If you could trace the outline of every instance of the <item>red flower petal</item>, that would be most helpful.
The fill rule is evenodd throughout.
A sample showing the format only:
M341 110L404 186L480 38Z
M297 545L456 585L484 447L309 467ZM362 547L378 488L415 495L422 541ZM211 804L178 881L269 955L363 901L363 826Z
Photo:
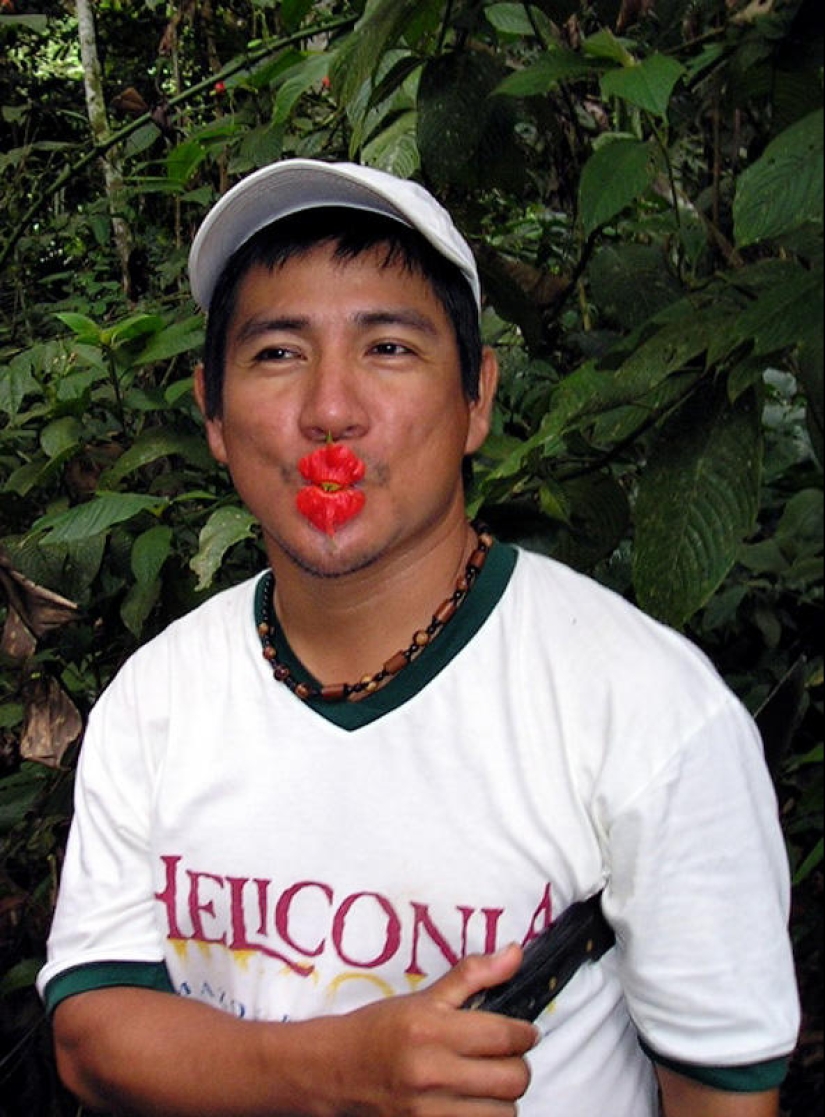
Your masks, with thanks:
M320 447L299 461L298 466L300 473L306 480L316 484L330 483L345 486L354 484L365 476L366 469L364 464L346 444L329 443Z
M335 530L361 511L365 503L365 494L359 489L347 488L332 492L328 492L314 485L303 487L296 495L296 504L299 511L305 517L319 530L330 536L334 535Z

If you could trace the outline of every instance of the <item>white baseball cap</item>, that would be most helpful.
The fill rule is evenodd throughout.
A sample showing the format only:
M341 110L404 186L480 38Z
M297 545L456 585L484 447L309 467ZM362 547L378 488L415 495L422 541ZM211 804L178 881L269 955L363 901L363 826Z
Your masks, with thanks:
M440 254L457 266L468 282L480 309L480 282L473 253L446 210L420 185L372 168L348 163L327 163L314 160L295 159L282 161L260 169L240 181L221 198L207 215L194 238L189 257L190 286L196 302L207 311L219 277L234 252L258 231L270 223L299 212L327 206L340 206L384 215L418 231Z

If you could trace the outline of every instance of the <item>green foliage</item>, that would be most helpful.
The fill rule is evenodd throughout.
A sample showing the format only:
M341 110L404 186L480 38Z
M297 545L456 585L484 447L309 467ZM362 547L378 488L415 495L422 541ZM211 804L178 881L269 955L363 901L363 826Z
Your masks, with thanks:
M822 923L815 897L822 870L822 429L823 425L822 256L822 29L814 0L576 5L566 0L506 4L495 0L215 0L211 5L113 0L96 6L112 135L126 174L118 210L133 238L125 269L115 253L111 209L86 120L74 21L57 2L0 19L0 568L3 639L0 666L0 844L0 1005L22 1002L12 1039L32 1028L30 978L42 953L67 820L78 725L123 658L168 621L261 563L255 526L208 455L189 388L204 329L186 290L185 261L192 232L210 203L238 176L282 155L350 158L427 182L450 208L478 252L487 297L483 331L500 352L503 374L494 430L477 461L471 504L500 534L588 571L700 643L758 718L779 792L795 883L795 930L802 973ZM8 1113L33 1112L20 1081L38 1077L49 1084L42 1113L68 1113L38 1048L24 1043L0 1072L24 1100Z

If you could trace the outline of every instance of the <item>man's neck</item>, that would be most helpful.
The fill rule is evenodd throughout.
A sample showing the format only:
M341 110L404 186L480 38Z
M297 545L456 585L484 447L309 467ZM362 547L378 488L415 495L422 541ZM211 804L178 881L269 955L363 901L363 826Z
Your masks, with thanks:
M414 632L425 628L442 602L451 595L476 544L476 535L463 520L429 547L397 555L391 560L377 562L354 573L334 578L317 577L302 570L283 554L269 554L276 579L275 605L277 616L292 649L309 672L323 684L353 682L378 671L391 656L410 645Z

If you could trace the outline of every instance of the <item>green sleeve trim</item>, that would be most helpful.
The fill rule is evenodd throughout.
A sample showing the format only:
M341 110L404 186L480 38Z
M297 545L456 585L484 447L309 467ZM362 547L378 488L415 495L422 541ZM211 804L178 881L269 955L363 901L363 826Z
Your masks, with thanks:
M786 1078L790 1056L772 1059L751 1064L731 1067L717 1066L704 1066L682 1063L662 1055L650 1048L644 1041L640 1040L641 1046L647 1056L654 1062L666 1068L709 1087L733 1093L756 1093L778 1088Z
M111 961L98 963L91 963L71 968L53 978L46 987L43 995L47 1011L50 1015L59 1003L71 996L81 993L103 988L122 986L140 987L170 993L174 992L165 964L161 962L154 963Z

